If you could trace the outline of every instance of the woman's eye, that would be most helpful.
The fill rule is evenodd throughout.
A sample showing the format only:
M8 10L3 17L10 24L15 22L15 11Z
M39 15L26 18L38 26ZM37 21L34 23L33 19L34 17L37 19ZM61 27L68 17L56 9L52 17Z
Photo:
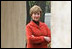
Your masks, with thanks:
M41 15L38 13L34 13L34 15Z
M39 13L36 14L39 15Z
M36 13L33 14L36 15Z

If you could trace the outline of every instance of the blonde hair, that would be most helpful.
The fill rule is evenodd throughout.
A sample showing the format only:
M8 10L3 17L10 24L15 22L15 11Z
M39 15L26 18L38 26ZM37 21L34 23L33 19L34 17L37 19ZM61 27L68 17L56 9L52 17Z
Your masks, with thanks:
M30 9L30 15L31 17L33 13L38 13L39 11L41 15L42 11L42 10L39 6L35 5Z

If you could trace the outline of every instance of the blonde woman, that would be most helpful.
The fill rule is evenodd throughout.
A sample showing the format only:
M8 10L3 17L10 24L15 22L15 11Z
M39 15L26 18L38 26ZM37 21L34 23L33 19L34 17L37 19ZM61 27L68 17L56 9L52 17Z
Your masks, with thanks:
M30 9L30 15L32 19L30 22L30 23L27 24L26 29L27 43L27 48L48 48L47 44L51 42L51 34L50 30L46 24L40 21L41 13L42 15L42 10L39 6L35 5Z

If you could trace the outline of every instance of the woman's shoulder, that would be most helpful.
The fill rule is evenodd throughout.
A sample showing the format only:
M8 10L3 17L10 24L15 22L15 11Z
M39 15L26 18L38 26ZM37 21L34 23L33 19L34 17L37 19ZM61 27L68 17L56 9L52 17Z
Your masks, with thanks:
M30 26L30 23L29 23L25 26L28 27Z
M41 25L46 26L48 26L44 23L46 22L41 22L40 20Z
M46 22L40 22L42 23L42 27L43 26L48 29L49 29L48 25L46 24L44 23Z
M32 21L31 21L25 26L27 27L31 26Z

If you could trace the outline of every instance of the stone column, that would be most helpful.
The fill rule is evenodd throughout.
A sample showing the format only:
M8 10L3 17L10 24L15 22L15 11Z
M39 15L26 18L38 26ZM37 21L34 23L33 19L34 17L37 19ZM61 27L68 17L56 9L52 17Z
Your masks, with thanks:
M1 1L1 48L21 48L25 47L25 37L26 39L25 33L26 19L26 1Z

